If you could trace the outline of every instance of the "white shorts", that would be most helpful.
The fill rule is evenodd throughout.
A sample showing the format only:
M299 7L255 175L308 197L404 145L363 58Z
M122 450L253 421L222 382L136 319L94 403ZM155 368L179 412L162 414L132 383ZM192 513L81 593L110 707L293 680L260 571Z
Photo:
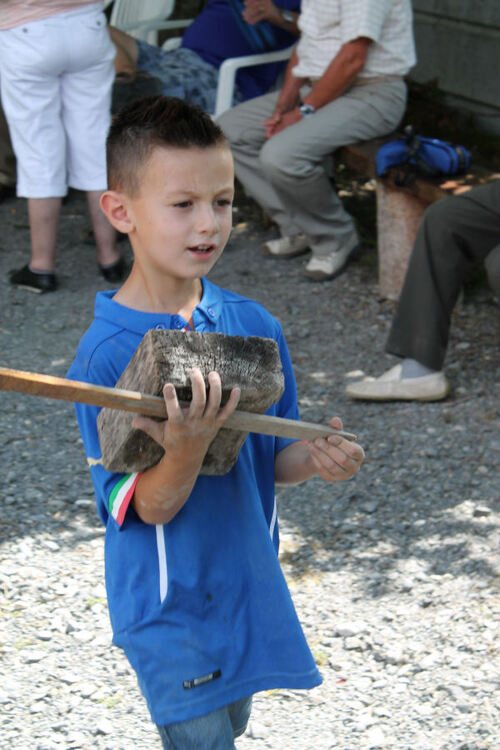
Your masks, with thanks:
M83 190L104 190L107 185L106 173L105 142L110 123L111 90L114 77L114 48L106 28L106 20L99 3L12 28L0 31L0 75L1 97L17 161L17 195L30 198L60 197L66 195L68 186Z

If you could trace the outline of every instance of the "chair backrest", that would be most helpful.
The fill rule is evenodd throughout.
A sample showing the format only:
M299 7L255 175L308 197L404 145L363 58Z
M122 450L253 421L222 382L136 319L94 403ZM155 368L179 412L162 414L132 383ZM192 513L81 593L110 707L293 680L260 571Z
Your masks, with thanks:
M148 30L134 29L134 25L149 21L147 22L163 21L170 17L174 9L175 0L114 0L110 18L110 24L130 33L134 37L147 40L152 31Z

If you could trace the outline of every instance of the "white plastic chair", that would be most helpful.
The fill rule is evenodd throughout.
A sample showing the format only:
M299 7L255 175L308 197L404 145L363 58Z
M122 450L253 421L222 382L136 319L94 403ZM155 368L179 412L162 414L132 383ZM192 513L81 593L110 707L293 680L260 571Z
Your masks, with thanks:
M114 0L110 18L110 24L115 27L151 44L158 45L158 30L186 28L194 19L185 19L167 20L174 10L175 0Z
M235 85L236 74L240 68L286 60L290 57L295 45L293 45L285 49L273 52L229 58L225 60L219 68L218 81L215 110L213 117L215 118L231 107L233 102ZM166 50L171 50L175 49L180 45L181 41L180 36L166 40L162 47Z
M219 68L218 82L214 118L217 118L221 114L232 106L234 94L236 74L240 68L280 61L289 59L295 47L295 44L287 48L277 51L226 59Z

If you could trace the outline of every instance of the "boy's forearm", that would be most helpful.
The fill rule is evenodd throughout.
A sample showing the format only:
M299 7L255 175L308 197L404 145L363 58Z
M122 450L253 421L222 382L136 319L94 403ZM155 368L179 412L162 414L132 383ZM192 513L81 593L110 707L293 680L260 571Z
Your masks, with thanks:
M138 480L134 494L133 507L143 522L150 524L167 524L177 515L188 499L201 469L203 458L194 456L187 460L164 455L160 462L143 473Z
M278 453L275 460L275 483L282 485L292 485L301 483L309 479L317 473L316 468L311 458L310 453L306 445L300 442L294 442Z

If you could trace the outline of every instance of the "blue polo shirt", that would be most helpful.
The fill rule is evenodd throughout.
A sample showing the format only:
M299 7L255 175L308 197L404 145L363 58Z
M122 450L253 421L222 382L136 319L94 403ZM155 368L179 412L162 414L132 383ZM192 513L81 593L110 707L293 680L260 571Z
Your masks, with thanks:
M277 558L279 541L274 492L274 458L291 440L256 434L248 435L234 467L224 476L200 476L182 510L166 525L150 525L143 523L129 505L138 476L109 473L99 462L101 454L96 424L99 408L77 404L77 416L94 485L99 516L106 527L105 550L106 583L114 643L123 649L136 673L154 723L165 725L202 715L256 692L276 688L310 688L322 682L301 628ZM182 329L188 324L179 316L138 312L115 303L112 291L97 294L94 321L83 337L67 377L113 387L145 334L151 328ZM194 330L274 338L278 343L286 386L280 401L266 413L298 420L295 382L287 348L279 323L258 303L217 287L203 278L203 296L193 315Z

